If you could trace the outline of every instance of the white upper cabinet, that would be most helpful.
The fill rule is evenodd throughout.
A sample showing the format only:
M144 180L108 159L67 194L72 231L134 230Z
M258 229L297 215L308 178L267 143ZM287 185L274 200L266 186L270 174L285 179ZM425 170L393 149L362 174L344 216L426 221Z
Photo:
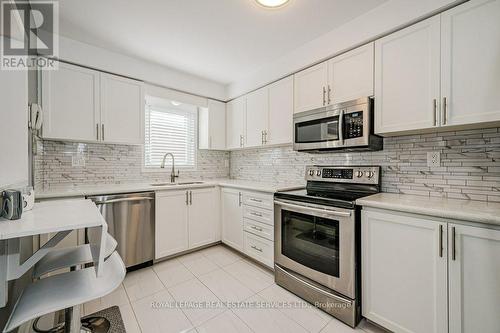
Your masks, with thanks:
M200 108L199 113L199 149L218 150L222 150L226 149L226 103L221 102L209 99L207 108Z
M255 147L264 145L268 126L269 100L268 87L264 87L247 95L246 125L246 136L245 147Z
M375 41L375 134L382 134L414 130L433 127L438 125L438 104L440 93L439 89L440 79L439 69L440 55L440 18L436 16Z
M500 121L500 0L473 0L452 9L441 14L442 26L441 30L442 50L441 64L442 80L442 104L446 100L446 107L443 111L443 125L460 125L476 123Z
M243 96L227 103L226 116L226 127L227 149L234 149L241 148L245 146L246 116L246 96Z
M500 242L500 230L495 230L455 224L449 224L448 232L450 252L448 261L449 265L449 307L450 333L473 333L477 332L488 333L498 332L500 325Z
M281 144L287 144L292 143L293 139L293 77L290 76L275 83L269 86L269 122L268 129L265 136L265 143L270 145Z
M144 109L145 105L144 94L144 86L143 82L129 79L113 75L101 73L101 140L111 143L130 144L144 144Z
M89 69L60 62L58 70L50 71L42 71L42 87L43 125L42 136L46 139L99 142L125 144L142 144L144 140L144 86L142 82L104 73Z
M327 94L327 104L335 104L373 95L374 61L374 47L373 42L365 45L331 59L328 64L329 77L329 84Z
M300 72L294 75L294 112L296 113L316 109L325 106L327 102L328 74L328 62L323 62Z
M28 172L28 97L28 75L27 70L0 70L0 99L1 103L0 112L0 148L1 154L0 189L12 185L26 185L29 179ZM2 38L6 38L0 36L0 42L3 42Z
M60 62L58 70L42 70L42 95L43 117L43 129L42 134L43 138L48 139L95 141L99 141L98 132L100 125L100 76L99 72L85 68Z

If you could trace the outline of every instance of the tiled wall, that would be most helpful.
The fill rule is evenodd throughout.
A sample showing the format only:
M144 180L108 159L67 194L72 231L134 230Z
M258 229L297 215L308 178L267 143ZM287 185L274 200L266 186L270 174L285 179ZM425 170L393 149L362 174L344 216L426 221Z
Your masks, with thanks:
M287 147L238 151L231 153L231 177L250 180L275 181L300 181L304 179L304 169L306 165L316 164L327 165L382 165L382 188L384 192L389 192L453 198L500 202L500 128L438 133L388 138L384 139L384 150L379 152L314 154L298 153ZM441 168L427 168L427 154L431 151L441 151Z
M143 154L141 146L93 144L88 144L52 141L39 141L38 152L35 158L35 188L39 190L54 187L72 186L92 184L115 184L135 182L153 182L170 181L170 168L160 172L142 172L142 166ZM229 176L229 152L199 150L197 157L198 171L181 170L180 179L204 179L223 178ZM81 167L72 166L72 160L73 156L82 156L85 161L85 166Z

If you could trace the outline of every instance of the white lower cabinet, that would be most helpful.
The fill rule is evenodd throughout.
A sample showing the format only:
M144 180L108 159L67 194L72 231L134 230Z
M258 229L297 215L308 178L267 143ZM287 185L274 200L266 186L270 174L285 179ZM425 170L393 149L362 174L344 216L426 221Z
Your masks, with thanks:
M237 189L227 188L222 188L221 192L222 208L222 242L239 251L242 252L265 265L272 268L274 264L273 199L273 195L259 192L243 191Z
M204 188L200 189L156 192L155 215L155 259L158 259L209 244L216 242L218 210L213 208L218 206L218 201L215 188Z
M155 260L184 251L188 249L188 220L187 197L187 191L183 190L181 191L165 191L156 193L155 208Z
M368 208L362 211L362 313L364 317L394 332L421 332L452 333L497 332L500 325L500 261L500 231L454 223L437 218Z
M222 188L221 192L222 210L222 242L242 252L244 248L243 239L243 217L242 196L242 192L236 189Z
M487 333L500 332L500 230L496 230L449 223L448 229L450 254L449 259L449 319L450 333L472 333L476 332Z

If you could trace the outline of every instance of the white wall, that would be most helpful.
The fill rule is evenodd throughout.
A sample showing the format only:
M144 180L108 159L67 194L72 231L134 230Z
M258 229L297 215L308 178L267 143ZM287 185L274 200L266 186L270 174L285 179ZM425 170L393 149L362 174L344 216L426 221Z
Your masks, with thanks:
M355 46L360 45L389 32L437 11L452 4L462 2L464 0L391 0L332 31L323 35L288 54L263 67L256 72L242 80L233 83L227 86L227 98L231 99L298 71L304 68L343 52Z
M131 77L169 88L176 89L190 93L221 100L225 100L226 94L224 85L170 68L158 65L127 56L74 40L61 36L59 40L60 59L82 65L122 75Z
M0 188L11 185L27 185L28 181L28 94L27 71L14 71L0 70ZM1 43L3 37L0 37Z

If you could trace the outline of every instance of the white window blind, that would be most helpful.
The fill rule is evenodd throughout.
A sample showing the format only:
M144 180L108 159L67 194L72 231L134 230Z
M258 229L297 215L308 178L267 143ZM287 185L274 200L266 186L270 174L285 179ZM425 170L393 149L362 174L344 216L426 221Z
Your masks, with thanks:
M147 105L145 115L145 159L144 163L145 168L155 169L160 167L164 154L170 152L175 156L175 161L176 167L187 168L195 168L196 164L196 159L197 113L196 108L190 108L186 110L166 107L157 107ZM171 165L171 159L169 156L166 161L166 165Z

